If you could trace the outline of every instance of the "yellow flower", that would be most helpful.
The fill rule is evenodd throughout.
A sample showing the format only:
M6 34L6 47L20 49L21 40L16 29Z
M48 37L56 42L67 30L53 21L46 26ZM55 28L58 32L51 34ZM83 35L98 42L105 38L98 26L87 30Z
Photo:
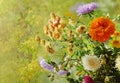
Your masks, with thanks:
M69 54L72 55L74 53L73 48L69 47L67 49Z
M118 48L120 48L120 41L118 40L113 40L112 42L112 46Z
M76 27L76 31L79 35L80 34L84 31L86 27L83 25L79 26L77 29Z
M115 36L115 40L116 39L120 38L120 32L116 31L115 31L113 35L114 38Z

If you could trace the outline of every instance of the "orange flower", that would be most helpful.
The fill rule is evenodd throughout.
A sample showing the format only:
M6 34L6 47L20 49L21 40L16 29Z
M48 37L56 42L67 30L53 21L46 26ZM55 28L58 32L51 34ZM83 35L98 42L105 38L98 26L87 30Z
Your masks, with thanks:
M120 48L120 41L118 40L113 40L112 42L112 46L118 48Z
M116 40L119 36L120 38L120 32L116 31L115 31L113 35L115 38Z
M89 29L89 35L90 35L92 40L96 40L100 42L104 42L108 40L113 33L114 35L115 27L115 26L113 22L107 18L103 17L98 17L100 18L95 18L92 22Z

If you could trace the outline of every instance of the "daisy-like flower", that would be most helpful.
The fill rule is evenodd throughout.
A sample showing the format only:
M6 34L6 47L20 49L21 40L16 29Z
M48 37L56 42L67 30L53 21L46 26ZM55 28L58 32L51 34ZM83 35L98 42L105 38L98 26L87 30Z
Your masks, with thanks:
M93 79L89 76L84 76L84 83L94 83Z
M103 17L97 17L99 18L95 18L92 22L89 29L89 35L90 35L92 40L96 40L100 42L104 42L108 40L113 33L114 35L115 30L115 26L113 22L107 18Z
M78 9L77 7L76 12L80 15L81 15L89 13L93 11L98 7L97 3L93 2L90 2L92 3L85 4L78 6Z
M41 67L42 67L50 71L53 71L54 69L54 67L46 62L45 59L41 59L43 60L40 60L40 63Z
M120 55L119 55L116 60L116 66L120 71Z
M57 73L60 75L64 75L70 73L67 71L63 70L59 70Z
M113 35L114 38L116 39L120 38L120 32L119 31L115 31Z
M118 40L113 40L112 42L112 46L118 48L120 48L120 41Z
M101 63L100 65L100 61L98 57L94 55L87 55L83 57L82 58L82 62L85 69L88 70L94 71L98 69L99 67L100 69Z

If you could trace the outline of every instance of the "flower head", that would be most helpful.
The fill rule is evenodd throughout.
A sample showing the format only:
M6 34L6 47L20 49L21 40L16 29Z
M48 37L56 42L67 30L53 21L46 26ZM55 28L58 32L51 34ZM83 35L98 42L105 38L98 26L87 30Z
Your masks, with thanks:
M85 14L89 13L93 11L97 8L97 4L94 2L92 2L88 4L84 4L79 6L78 7L76 11L79 15Z
M76 27L76 31L79 35L80 33L81 35L82 31L83 33L86 27L85 25L80 25L77 29Z
M60 75L64 75L70 73L67 71L63 70L59 70L58 73Z
M84 83L94 83L93 79L89 76L84 76Z
M91 55L87 55L83 57L82 60L83 65L86 70L89 70L94 71L98 69L98 67L99 69L101 65L100 62L99 58L96 56Z
M120 48L120 41L118 40L113 40L112 42L112 46L118 48Z
M96 40L100 42L104 42L108 40L113 33L114 35L115 27L115 26L113 22L107 18L103 17L97 17L99 18L95 18L92 22L89 29L89 35L90 35L92 40Z
M42 67L50 71L53 71L54 69L54 67L46 62L45 59L41 59L43 60L40 60L40 63L41 67Z

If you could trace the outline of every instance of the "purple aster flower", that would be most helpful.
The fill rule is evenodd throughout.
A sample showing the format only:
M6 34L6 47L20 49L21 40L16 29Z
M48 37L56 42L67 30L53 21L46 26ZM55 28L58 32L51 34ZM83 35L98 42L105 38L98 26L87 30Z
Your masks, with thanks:
M98 7L97 3L93 2L92 2L88 4L84 4L77 7L76 12L80 15L86 14L89 13L93 11Z
M59 70L58 73L60 75L64 75L70 73L67 71L63 70Z
M84 76L84 83L94 83L93 79L89 76Z
M41 67L42 67L50 71L53 71L54 69L54 67L46 62L45 59L41 59L43 60L40 60L40 63Z

